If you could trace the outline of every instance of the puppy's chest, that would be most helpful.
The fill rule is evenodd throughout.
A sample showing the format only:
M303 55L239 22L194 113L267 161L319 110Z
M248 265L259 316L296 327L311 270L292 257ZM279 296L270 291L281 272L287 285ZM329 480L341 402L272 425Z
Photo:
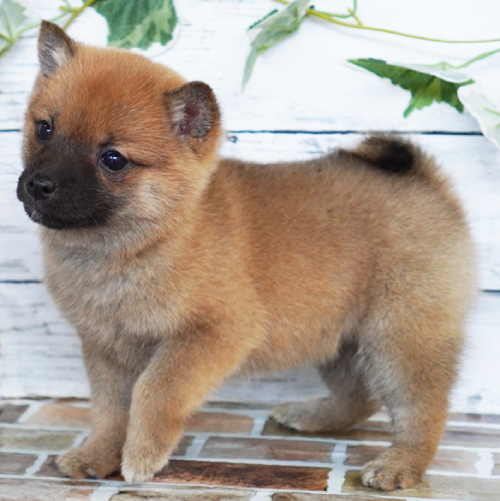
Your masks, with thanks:
M143 338L156 338L173 329L176 307L169 285L169 273L151 263L144 263L139 260L118 263L113 260L83 254L61 253L56 261L47 266L47 282L50 290L63 313L82 335L95 333L102 337L110 337L109 341L126 336L139 336Z

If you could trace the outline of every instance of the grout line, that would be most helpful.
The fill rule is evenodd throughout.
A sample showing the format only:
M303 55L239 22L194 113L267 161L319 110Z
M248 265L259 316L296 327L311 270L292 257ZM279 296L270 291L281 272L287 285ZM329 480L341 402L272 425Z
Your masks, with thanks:
M329 472L327 482L327 493L338 494L342 493L342 487L344 483L346 470L345 462L347 458L347 444L335 444L331 456L332 470Z
M23 424L30 418L39 411L42 406L46 404L45 403L40 401L34 401L30 403L29 404L29 405L25 412L18 418L17 423L18 424Z
M32 476L38 471L48 458L48 454L42 453L44 454L39 454L33 465L27 468L23 476Z
M258 490L250 500L251 501L272 501L272 499L273 491L265 490L260 490L259 492Z
M85 432L90 432L90 428L80 428L76 427L64 426L56 425L58 426L42 425L33 424L13 423L0 423L0 428L10 428L23 430L36 431L61 432L86 433Z
M194 437L193 441L189 447L187 448L186 452L183 457L187 459L193 459L198 457L201 451L208 439L210 435L208 434L199 435Z
M347 460L347 450L348 444L344 443L338 443L340 444L335 444L335 446L332 452L331 457L331 463L334 464L339 465L344 465L346 460Z
M92 494L89 501L109 501L114 495L119 493L119 486L100 485Z
M76 437L72 445L72 448L81 446L90 434L90 430L88 430L84 432L80 432Z
M250 436L255 437L257 436L260 437L262 433L266 423L268 420L268 415L264 416L254 417L254 423L251 431L250 432Z
M478 474L483 475L492 475L495 464L494 458L492 452L484 451L477 451L478 459L475 464L475 467Z
M327 483L327 487L326 492L329 494L341 494L343 485L345 481L345 475L347 470L334 467L328 474Z

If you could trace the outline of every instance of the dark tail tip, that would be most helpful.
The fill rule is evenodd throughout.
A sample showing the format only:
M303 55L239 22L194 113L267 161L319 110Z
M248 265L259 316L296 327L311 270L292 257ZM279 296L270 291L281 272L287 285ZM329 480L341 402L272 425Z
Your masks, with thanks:
M410 143L397 137L378 135L368 137L353 153L357 156L360 157L371 165L381 170L396 174L404 174L410 172L414 167L416 163L416 148Z

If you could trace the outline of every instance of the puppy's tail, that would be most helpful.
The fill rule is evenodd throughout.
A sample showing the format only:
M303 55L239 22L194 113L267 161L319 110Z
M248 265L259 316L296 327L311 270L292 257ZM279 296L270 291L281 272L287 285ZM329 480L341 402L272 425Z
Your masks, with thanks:
M407 176L417 176L435 180L441 177L433 159L425 155L419 147L408 141L397 136L377 134L370 136L361 143L356 149L348 151L342 150L341 154L362 160L362 161L379 170L396 175Z

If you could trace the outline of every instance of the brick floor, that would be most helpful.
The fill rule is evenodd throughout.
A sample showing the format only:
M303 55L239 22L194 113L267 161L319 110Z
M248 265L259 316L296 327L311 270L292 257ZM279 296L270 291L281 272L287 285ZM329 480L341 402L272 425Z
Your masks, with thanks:
M28 400L0 403L0 501L74 501L96 499L103 501L344 501L439 499L450 501L500 501L500 415L453 414L440 447L430 467L423 484L409 490L386 493L365 488L360 483L360 470L365 463L387 448L391 438L390 424L386 418L379 416L346 433L305 434L285 429L269 417L270 408L261 406L212 404L192 417L170 463L150 481L139 485L126 485L118 474L103 480L72 481L61 474L55 465L56 454L84 441L90 428L90 409L87 402L48 400L40 403ZM26 420L19 421L22 415L31 416Z
M85 501L90 500L90 498L98 486L85 482L68 481L60 482L47 481L43 480L0 478L0 501Z

